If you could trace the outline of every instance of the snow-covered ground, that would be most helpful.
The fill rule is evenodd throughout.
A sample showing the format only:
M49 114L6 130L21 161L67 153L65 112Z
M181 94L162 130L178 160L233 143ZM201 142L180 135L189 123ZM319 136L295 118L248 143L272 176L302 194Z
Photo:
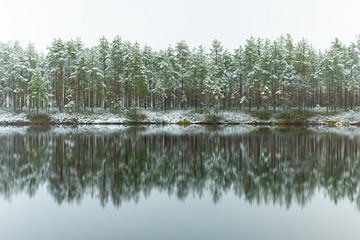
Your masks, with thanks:
M81 114L75 113L77 114L60 113L50 114L52 122L59 124L66 123L91 124L118 124L125 123L127 119L122 116L114 114L109 113L97 114L90 114L92 115L86 114Z
M29 121L27 118L25 113L17 114L5 111L0 110L0 123L3 124L14 124L18 123L20 124L25 123L29 123Z
M124 115L102 112L91 114L84 114L76 113L72 114L66 113L54 113L50 114L51 120L54 124L124 124L130 121ZM141 110L141 113L145 115L145 120L139 123L162 123L166 124L187 123L195 124L206 123L207 119L207 115L205 114L198 113L188 110L158 111ZM325 125L329 124L334 125L356 125L360 123L360 110L350 111L331 116L318 116L310 118L309 122L314 125ZM216 114L220 123L240 124L244 124L256 122L264 122L253 117L247 113L241 112L220 111ZM11 112L0 110L0 125L17 124L30 124L30 122L27 118L25 113L16 114ZM277 122L277 119L272 119L267 122Z
M160 112L150 111L146 111L142 112L146 115L147 122L158 123L176 123L188 121L191 123L202 123L206 122L207 115L193 112L188 110L173 110L175 111ZM245 123L257 120L248 114L240 112L229 112L223 111L225 112L218 112L217 115L220 119L219 123Z
M52 113L50 115L52 123L59 124L67 124L71 123L78 124L123 124L129 121L126 117L119 114L105 113L84 114L76 113L72 114L66 113ZM195 123L202 123L206 122L207 115L205 114L196 113L186 110L177 110L164 112L148 111L143 110L141 111L145 116L143 123L155 123L174 124L184 122ZM245 123L255 121L256 119L245 113L239 112L221 112L217 113L221 123ZM24 113L20 114L16 114L0 110L0 124L4 125L7 124L29 124L30 122Z
M329 123L336 123L340 125L354 124L358 124L360 121L360 110L356 111L351 111L345 112L331 116L318 116L310 118L309 121L312 123L320 125L325 125Z

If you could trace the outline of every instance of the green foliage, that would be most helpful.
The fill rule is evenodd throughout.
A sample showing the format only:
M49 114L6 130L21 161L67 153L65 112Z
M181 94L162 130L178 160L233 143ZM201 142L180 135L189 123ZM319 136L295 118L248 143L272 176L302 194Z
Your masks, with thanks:
M223 120L222 117L217 114L213 112L211 113L206 114L205 121L208 124L218 124Z
M75 102L73 101L71 101L65 105L64 108L64 112L67 113L73 113L75 110Z
M261 120L270 120L273 115L271 111L259 111L255 112L251 112L252 115L257 118Z
M275 113L275 118L277 118L279 120L280 124L289 125L302 125L307 124L309 118L314 117L312 116L318 115L318 113L313 111L307 110L291 110L293 111L285 112L280 112L276 114Z
M28 114L27 117L31 122L32 125L49 125L51 121L51 117L47 114L42 113L40 114Z
M123 110L123 114L125 115L129 122L139 123L145 121L146 119L146 115L143 113L142 113L140 109L136 108L128 108L130 109L125 109Z
M282 112L276 113L274 117L278 119L293 119L306 120L312 117L321 114L319 113L314 111L308 110L303 110L299 109L301 110L292 110L288 112Z
M189 125L191 124L191 121L187 119L183 119L177 122L177 124L181 125L186 125L184 126Z

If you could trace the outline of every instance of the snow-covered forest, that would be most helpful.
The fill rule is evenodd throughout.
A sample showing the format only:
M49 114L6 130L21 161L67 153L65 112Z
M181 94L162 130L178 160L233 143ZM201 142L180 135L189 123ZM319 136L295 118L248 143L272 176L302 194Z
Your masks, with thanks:
M347 46L336 38L326 51L318 51L305 39L295 42L289 34L272 41L267 39L249 38L244 45L232 51L226 50L220 41L214 40L209 50L201 46L192 49L186 42L180 41L173 47L158 51L149 47L125 41L119 37L109 40L102 36L97 46L87 47L78 39L65 42L60 39L53 40L46 53L38 52L31 43L24 50L18 42L0 43L0 107L18 111L52 107L62 111L79 111L99 109L114 110L122 108L137 107L159 110L176 109L201 108L262 110L297 108L301 109L319 106L326 107L330 110L342 109L346 110L360 105L360 38Z

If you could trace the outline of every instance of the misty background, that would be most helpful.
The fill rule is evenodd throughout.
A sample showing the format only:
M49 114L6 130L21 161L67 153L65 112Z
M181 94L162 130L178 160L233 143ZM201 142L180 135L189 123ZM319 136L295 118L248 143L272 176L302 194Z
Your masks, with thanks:
M31 41L40 50L45 51L55 37L65 40L80 37L86 45L94 45L98 43L98 39L103 35L110 39L119 34L124 40L146 44L156 49L162 49L183 39L191 46L203 45L207 48L213 39L219 39L227 49L236 48L251 36L274 39L281 34L291 33L295 41L305 37L316 48L326 49L334 38L338 37L345 43L355 40L356 35L359 34L358 25L360 18L358 11L360 4L357 0L345 0L341 1L329 0L304 0L300 1L292 0L255 0L249 1L223 0L219 1L209 0L98 0L64 0L60 1L38 0L16 0L8 1L0 0L0 41L4 42L18 40L24 45Z

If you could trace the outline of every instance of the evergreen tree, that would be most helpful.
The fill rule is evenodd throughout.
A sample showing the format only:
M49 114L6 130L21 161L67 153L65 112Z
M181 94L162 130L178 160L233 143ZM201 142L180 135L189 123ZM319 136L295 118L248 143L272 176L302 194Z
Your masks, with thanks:
M108 40L103 36L102 36L99 41L98 50L98 54L99 68L101 72L101 82L100 82L102 93L101 91L101 95L103 98L103 107L105 108L109 107L112 97L111 91L112 90L107 87L111 84L111 78L109 72L109 62L110 46Z
M53 94L55 98L55 103L61 112L65 104L65 98L66 92L65 93L64 71L64 66L66 57L65 46L64 42L60 39L55 39L49 49L47 57L48 66L52 75L51 78Z
M38 114L39 112L39 108L44 105L43 103L47 98L47 87L46 83L44 79L39 72L35 72L32 77L30 82L29 83L29 91L30 93L29 98L31 102L32 102L36 109L36 113Z
M224 50L222 45L219 40L214 40L211 47L209 57L209 75L206 81L205 89L207 96L208 105L212 107L213 106L217 108L221 107L222 100L225 98L224 91L225 64L224 61Z
M198 48L193 50L191 57L189 71L189 78L191 83L191 87L190 100L189 102L192 107L193 105L196 109L197 108L205 103L205 82L207 77L208 71L208 64L205 52L205 49L201 46Z
M187 106L188 99L189 95L187 92L188 90L184 87L189 85L190 80L189 79L189 68L191 53L188 46L185 41L181 41L176 45L175 49L176 53L176 69L178 72L181 87L180 88L180 93L178 94L178 98L180 98L180 106L183 108Z

